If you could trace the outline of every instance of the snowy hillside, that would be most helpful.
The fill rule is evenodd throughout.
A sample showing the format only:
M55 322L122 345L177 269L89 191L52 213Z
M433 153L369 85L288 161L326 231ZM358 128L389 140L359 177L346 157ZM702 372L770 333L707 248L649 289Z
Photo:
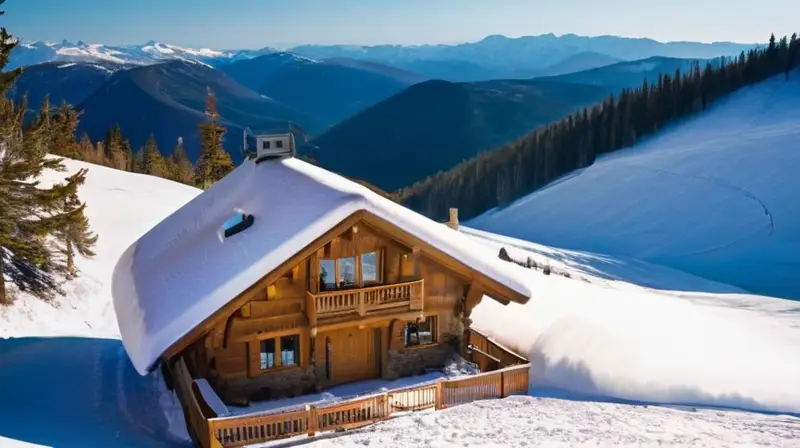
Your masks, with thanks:
M476 326L529 355L533 361L531 393L547 398L518 397L480 402L433 414L414 414L335 438L324 435L315 445L439 446L524 446L531 443L557 447L613 442L625 445L790 445L800 438L799 417L679 407L627 405L619 401L683 403L800 414L800 312L795 302L745 295L738 289L644 262L558 249L469 229L462 229L486 246L486 257L495 257L502 246L516 259L530 257L571 278L518 267L513 269L536 293L528 304L505 307L485 299L473 313ZM92 224L100 236L95 260L78 259L81 277L67 287L68 295L53 307L21 295L12 307L0 312L0 447L186 447L179 408L155 376L139 377L120 343L110 296L110 279L115 262L125 248L162 218L198 194L198 190L160 179L67 161L70 171L89 166L88 181L80 192ZM47 182L64 176L48 174ZM704 292L670 292L663 289Z
M114 313L110 300L110 280L116 260L132 242L169 214L199 193L197 189L159 178L123 172L109 168L68 160L64 160L69 172L73 172L83 167L88 167L89 171L86 182L79 192L81 199L87 203L87 213L92 229L99 234L95 259L76 258L76 263L80 271L79 279L66 285L67 296L54 306L22 294L11 309L0 309L0 337L47 336L87 336L118 337ZM65 173L50 173L43 176L42 183L50 183L63 180Z
M800 72L795 72L788 83L781 76L742 90L719 102L703 115L668 129L628 150L599 159L593 166L565 178L502 209L491 211L467 223L473 227L548 245L655 262L760 294L800 299L800 176Z

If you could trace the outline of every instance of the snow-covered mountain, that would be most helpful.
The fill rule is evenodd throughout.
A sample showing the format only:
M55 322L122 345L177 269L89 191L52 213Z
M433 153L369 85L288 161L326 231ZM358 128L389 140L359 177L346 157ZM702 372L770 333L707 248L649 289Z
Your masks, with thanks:
M800 438L800 420L795 416L746 413L721 409L709 410L710 405L800 415L800 313L796 302L744 294L741 289L642 261L553 248L471 229L461 229L486 246L486 257L495 257L502 246L515 258L552 266L554 275L520 267L513 267L536 294L528 304L503 306L485 299L472 314L476 326L532 358L531 396L488 400L434 413L414 414L316 443L324 446L376 444L395 448L412 443L441 446L487 445L522 446L528 443L551 446L595 445L611 440L630 446L789 445ZM66 286L67 296L50 305L20 293L12 307L0 310L0 445L4 448L58 446L124 446L133 448L186 446L181 409L158 376L139 377L121 345L110 296L111 272L119 256L135 239L201 191L170 181L67 160L68 172L89 168L86 185L79 191L92 226L100 234L95 259L77 259L80 277ZM59 181L68 173L45 173L44 183ZM633 405L628 402L690 404L695 406Z
M589 168L572 174L501 209L493 210L471 221L470 225L485 230L554 246L651 261L745 289L755 293L800 300L800 176L800 72L795 71L787 82L782 75L742 90L720 101L702 115L671 127L629 149L600 158Z
M81 61L86 62L103 61L121 64L132 64L143 65L171 59L178 59L202 62L212 65L268 54L277 51L270 48L265 48L258 50L214 50L205 48L197 49L183 47L151 41L141 45L110 46L99 44L90 44L80 41L72 43L65 40L59 43L38 41L28 42L22 41L12 54L9 68L38 64L43 62L58 61Z

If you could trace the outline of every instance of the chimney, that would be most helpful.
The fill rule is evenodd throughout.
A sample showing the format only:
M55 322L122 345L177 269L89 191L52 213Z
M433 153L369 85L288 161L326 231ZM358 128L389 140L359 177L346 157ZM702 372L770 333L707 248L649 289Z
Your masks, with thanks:
M457 230L459 225L458 220L458 209L456 208L450 208L449 211L449 220L447 223L448 227L453 228L451 229Z

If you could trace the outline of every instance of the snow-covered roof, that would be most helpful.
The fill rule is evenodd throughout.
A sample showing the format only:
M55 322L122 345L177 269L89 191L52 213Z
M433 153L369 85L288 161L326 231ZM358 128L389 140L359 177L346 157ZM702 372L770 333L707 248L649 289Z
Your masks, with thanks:
M159 223L128 248L115 266L112 284L113 301L124 346L136 369L143 375L153 368L160 356L180 339L255 283L354 213L363 211L386 221L427 243L434 248L524 297L530 297L531 292L509 265L492 256L487 256L487 249L471 238L402 206L355 182L295 158L285 158L257 163L249 159L224 178ZM253 215L254 223L244 231L228 238L222 238L220 228L234 215L242 212Z

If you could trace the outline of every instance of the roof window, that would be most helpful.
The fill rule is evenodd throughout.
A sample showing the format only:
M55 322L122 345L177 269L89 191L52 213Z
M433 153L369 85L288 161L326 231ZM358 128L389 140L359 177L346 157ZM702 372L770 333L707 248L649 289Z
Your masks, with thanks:
M254 216L241 211L237 211L238 213L227 220L220 229L223 237L228 238L249 228L254 222Z

